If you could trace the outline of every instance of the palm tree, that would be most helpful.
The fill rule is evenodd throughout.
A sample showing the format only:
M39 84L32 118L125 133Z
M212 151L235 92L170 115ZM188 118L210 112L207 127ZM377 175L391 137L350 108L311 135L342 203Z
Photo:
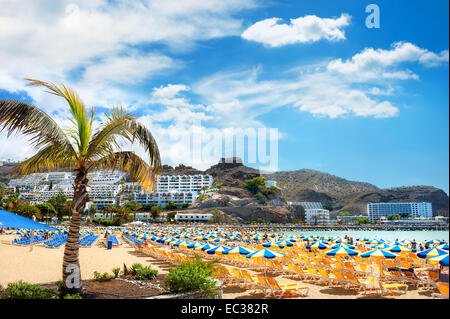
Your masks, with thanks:
M106 119L94 132L92 125L94 117L94 108L88 113L84 104L75 91L61 84L54 84L32 79L27 79L28 85L33 87L37 86L46 88L48 93L64 98L68 104L72 126L65 131L47 114L36 106L21 101L7 100L0 100L0 130L6 129L9 135L15 133L20 133L30 136L30 143L40 150L34 155L18 165L22 175L60 167L73 169L76 173L71 211L72 215L63 260L63 273L64 291L68 293L82 292L81 281L81 271L73 272L75 265L79 271L79 233L82 213L88 200L87 186L88 182L87 174L91 170L96 169L123 170L130 174L131 178L140 183L146 190L152 190L154 183L154 176L162 170L160 156L157 144L150 131L138 122L120 106L112 107L110 114L106 114ZM118 143L120 139L133 143L138 142L149 155L149 163L131 151L121 151ZM73 281L79 283L78 287L71 287L66 280L70 274L71 278L78 277Z

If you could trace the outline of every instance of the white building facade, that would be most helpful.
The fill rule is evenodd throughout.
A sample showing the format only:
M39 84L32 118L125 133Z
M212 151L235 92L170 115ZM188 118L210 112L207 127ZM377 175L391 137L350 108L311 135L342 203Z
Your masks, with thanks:
M318 224L322 225L329 224L330 220L329 213L329 211L324 209L318 209L314 208L316 209L305 209L305 222L311 224Z
M382 217L386 218L390 215L397 215L400 213L410 213L412 218L417 218L421 217L426 218L433 218L432 205L430 202L411 202L409 203L371 203L367 204L367 211L370 221L378 221Z
M211 214L197 214L181 213L177 213L175 216L175 221L184 222L207 222L214 216Z

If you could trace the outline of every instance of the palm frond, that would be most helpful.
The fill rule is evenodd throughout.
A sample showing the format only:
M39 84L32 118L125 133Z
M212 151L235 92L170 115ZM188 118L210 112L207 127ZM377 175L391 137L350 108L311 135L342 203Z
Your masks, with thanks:
M43 148L35 155L16 166L16 169L20 170L23 175L42 171L44 169L50 169L64 167L71 167L75 166L76 162L76 158L67 153L56 144L53 144Z
M49 91L46 92L65 98L64 99L68 102L77 134L73 135L78 146L78 152L81 158L84 156L87 150L91 134L94 110L92 108L90 119L87 113L84 103L75 91L61 84L58 85L34 79L27 79L29 82L28 86L41 86L46 87Z
M7 130L9 136L14 133L20 133L31 136L30 141L33 146L39 148L51 144L56 144L68 154L74 155L74 151L73 147L65 133L53 119L46 113L37 107L25 102L10 100L0 100L0 130Z
M132 135L128 132L126 124L128 120L132 120L135 118L127 114L126 111L120 105L120 110L118 106L111 109L111 116L105 113L107 120L92 136L87 152L87 158L96 157L105 155L105 150L108 151L114 147L119 148L117 137L122 137L130 141L132 140Z
M138 122L121 107L113 107L111 111L111 116L107 115L107 122L94 134L89 146L88 153L87 151L88 157L97 157L104 156L109 150L119 146L116 139L118 137L122 137L133 143L137 141L143 146L149 156L149 161L155 175L162 171L162 167L159 150L156 142L150 131L144 126Z
M152 190L155 183L155 176L152 168L140 157L133 152L127 151L122 152L116 152L103 157L101 159L94 161L89 164L88 169L89 170L93 168L109 170L115 171L113 170L117 169L129 173L131 178L136 181L140 183L144 189L148 190Z

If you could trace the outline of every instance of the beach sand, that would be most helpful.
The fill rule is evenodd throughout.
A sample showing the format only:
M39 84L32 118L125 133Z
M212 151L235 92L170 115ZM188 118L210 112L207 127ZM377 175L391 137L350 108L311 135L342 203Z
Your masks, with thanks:
M4 287L10 282L21 280L32 283L45 283L54 282L61 279L64 246L54 249L35 245L30 253L29 247L10 245L10 241L16 237L12 235L0 235L0 284ZM107 250L100 238L91 248L80 248L80 259L82 279L92 279L95 271L112 273L112 269L116 267L123 269L124 262L129 268L134 262L157 269L160 274L166 274L171 265L135 251L133 247L118 236L121 246ZM295 281L310 288L309 292L307 297L300 297L300 299L340 299L373 298L356 292L337 288L333 288ZM224 289L223 298L229 299L254 298L261 298L265 297L258 291L231 287ZM432 292L419 290L410 286L406 295L396 296L387 296L382 298L417 299L430 299Z

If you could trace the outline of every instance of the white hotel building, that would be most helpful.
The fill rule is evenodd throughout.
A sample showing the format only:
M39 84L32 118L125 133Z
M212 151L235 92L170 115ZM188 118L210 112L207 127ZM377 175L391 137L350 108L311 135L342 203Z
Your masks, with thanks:
M157 180L157 192L179 191L180 192L200 192L203 187L210 187L213 182L213 177L209 175L160 175Z
M330 220L329 215L329 211L324 209L312 208L314 209L305 209L305 219L306 223L322 225L329 224Z
M165 208L171 200L174 204L179 205L186 203L190 205L193 204L198 196L198 193L202 191L202 188L212 186L213 180L212 176L208 175L162 175L157 178L156 192L147 192L135 193L135 201L142 205L157 205Z
M432 204L429 202L411 202L409 203L371 203L367 204L367 210L370 221L377 221L384 217L386 218L390 215L397 215L400 213L410 213L412 218L417 218L421 217L426 218L433 218L432 208Z

